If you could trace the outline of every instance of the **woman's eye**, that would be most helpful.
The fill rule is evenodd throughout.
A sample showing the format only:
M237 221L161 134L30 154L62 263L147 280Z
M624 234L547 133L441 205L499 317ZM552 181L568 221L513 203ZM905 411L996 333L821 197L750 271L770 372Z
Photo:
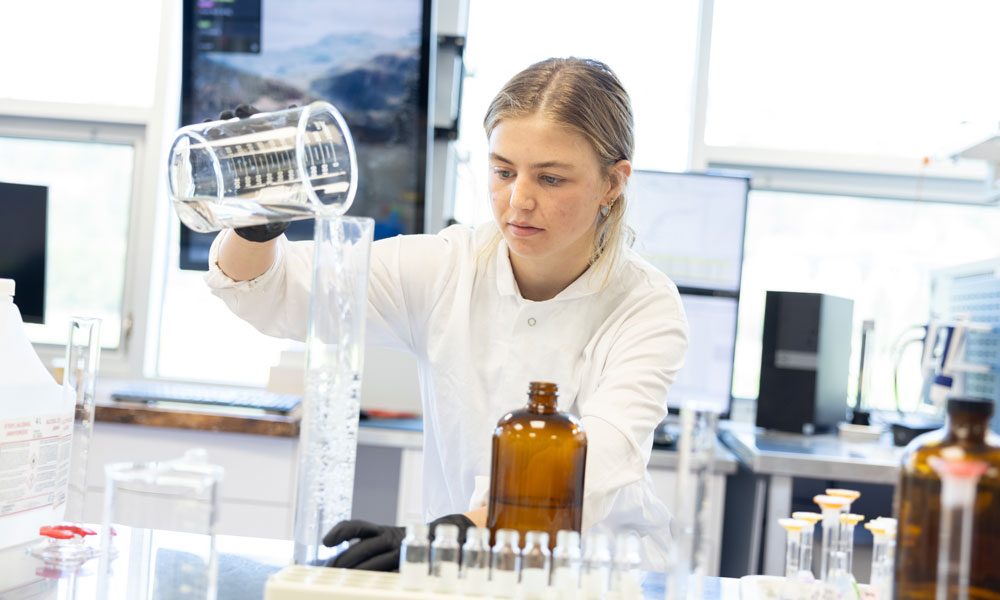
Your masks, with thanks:
M512 176L512 172L508 170L500 168L495 168L494 171L499 177L504 178L508 178Z
M563 179L556 177L548 175L543 175L542 180L546 183L550 185L557 185L563 181Z

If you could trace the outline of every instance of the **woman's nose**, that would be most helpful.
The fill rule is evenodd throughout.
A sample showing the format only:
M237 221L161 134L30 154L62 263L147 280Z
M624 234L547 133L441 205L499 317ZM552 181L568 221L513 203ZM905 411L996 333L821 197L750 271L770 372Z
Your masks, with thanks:
M510 206L515 209L522 210L530 210L535 206L534 193L530 188L530 184L523 180L516 180L512 186L510 198Z

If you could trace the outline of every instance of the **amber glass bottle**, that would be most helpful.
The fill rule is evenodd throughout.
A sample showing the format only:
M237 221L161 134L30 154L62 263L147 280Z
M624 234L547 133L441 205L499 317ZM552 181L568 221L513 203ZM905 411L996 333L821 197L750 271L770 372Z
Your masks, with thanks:
M526 407L509 413L500 419L493 433L491 478L487 525L492 534L499 529L519 530L522 541L531 530L548 532L550 547L554 544L559 530L581 531L587 437L578 419L557 409L557 385L552 383L532 382L529 388L529 401Z
M969 596L970 600L1000 600L1000 438L989 430L989 421L994 409L991 400L956 398L948 400L946 422L944 428L919 436L909 444L903 454L901 475L895 498L898 524L894 582L896 600L934 600L936 591L941 505L940 501L941 481L927 459L943 455L982 461L989 465L978 484L973 512L973 526Z

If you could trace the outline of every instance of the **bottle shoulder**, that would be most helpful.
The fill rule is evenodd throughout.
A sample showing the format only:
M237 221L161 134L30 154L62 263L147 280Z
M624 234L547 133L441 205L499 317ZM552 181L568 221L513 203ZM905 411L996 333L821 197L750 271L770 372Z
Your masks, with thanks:
M905 449L902 456L902 466L905 474L918 474L936 477L930 465L930 458L945 455L957 451L959 455L971 459L980 460L1000 467L1000 437L989 432L983 441L970 442L961 440L948 436L946 430L940 429L922 435L914 439Z
M579 419L573 415L563 412L540 413L526 408L522 408L509 413L500 419L495 428L494 436L507 436L516 435L522 432L557 432L585 438L585 431Z

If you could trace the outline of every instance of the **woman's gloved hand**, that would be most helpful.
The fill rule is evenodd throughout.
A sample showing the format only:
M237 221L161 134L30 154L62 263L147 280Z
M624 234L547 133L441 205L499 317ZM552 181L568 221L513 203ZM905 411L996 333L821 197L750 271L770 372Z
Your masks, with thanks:
M323 537L323 544L328 547L336 546L345 541L357 539L351 546L327 562L327 567L352 568L376 571L396 571L399 567L401 543L405 536L405 527L383 526L360 520L349 520L338 523ZM459 545L464 543L467 529L475 525L467 516L460 514L454 514L442 517L431 522L429 536L433 541L436 525L449 522L459 527Z
M274 223L266 223L261 225L238 228L233 229L235 233L246 240L254 242L266 242L279 236L287 230L290 224L289 222L276 222ZM218 116L218 120L228 120L234 118L244 119L261 112L250 104L239 104L235 109L222 111Z

